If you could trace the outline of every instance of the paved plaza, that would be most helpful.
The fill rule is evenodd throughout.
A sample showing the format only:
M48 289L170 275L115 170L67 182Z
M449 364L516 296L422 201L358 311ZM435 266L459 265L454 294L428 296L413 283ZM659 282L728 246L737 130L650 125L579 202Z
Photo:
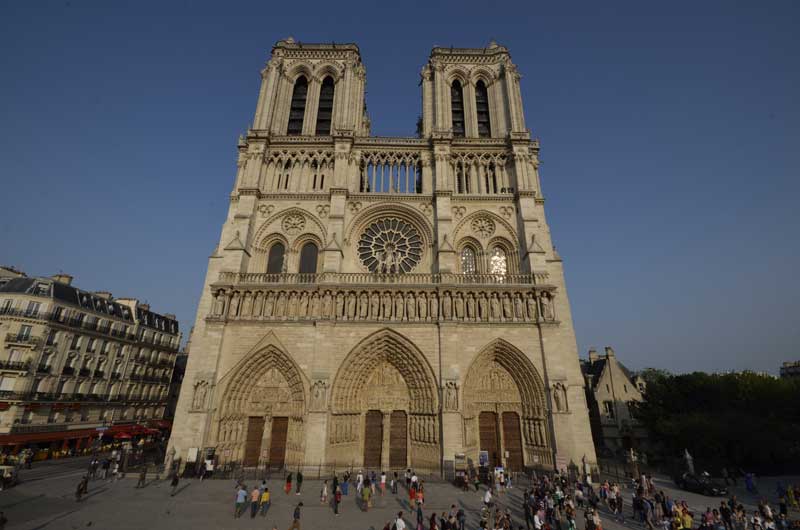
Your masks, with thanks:
M401 509L408 524L413 520L405 490L401 487L397 495L378 496L373 509L363 513L357 506L352 487L349 496L343 499L340 517L335 517L330 507L321 505L319 500L320 480L305 480L301 495L287 495L282 491L283 481L278 477L267 482L274 499L267 517L233 519L234 482L230 480L182 480L177 495L171 498L169 481L149 478L146 488L136 489L136 477L132 475L117 481L99 479L91 482L88 496L78 504L74 498L75 486L83 473L83 459L73 462L58 462L39 464L31 470L22 470L24 483L0 493L0 510L4 511L9 520L7 528L31 530L38 529L171 529L271 529L275 526L281 530L289 529L293 509L297 502L304 502L301 524L304 529L379 530ZM467 529L477 529L483 491L463 492L449 484L430 482L426 483L425 524L432 511L449 511L451 504L464 508L467 513ZM675 490L667 481L659 481L657 486L675 498L686 499L696 512L719 505L720 500ZM498 505L510 508L515 518L515 529L524 524L521 508L521 487L516 487L498 500ZM641 525L628 521L624 526L616 523L607 512L603 512L603 527L608 530L643 529ZM757 498L745 493L742 488L735 488L735 492L751 511ZM774 491L769 480L761 480L762 492L774 501ZM583 530L583 516L579 512L578 529ZM626 517L631 512L628 502Z

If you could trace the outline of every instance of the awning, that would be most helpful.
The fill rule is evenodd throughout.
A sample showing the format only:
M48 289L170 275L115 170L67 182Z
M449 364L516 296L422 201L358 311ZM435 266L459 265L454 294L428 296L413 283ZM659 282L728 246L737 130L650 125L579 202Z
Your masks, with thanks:
M0 445L12 445L43 442L47 442L94 437L99 436L101 433L92 427L91 429L81 429L49 432L27 433L0 435Z

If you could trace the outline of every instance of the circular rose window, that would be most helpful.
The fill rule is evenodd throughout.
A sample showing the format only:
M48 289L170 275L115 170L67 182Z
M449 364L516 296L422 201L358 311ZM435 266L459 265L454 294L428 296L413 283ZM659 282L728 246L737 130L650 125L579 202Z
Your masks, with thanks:
M411 224L396 218L389 218L377 221L369 225L359 239L358 248L358 254L361 261L371 272L393 274L410 272L420 261L422 253L422 241L418 232Z

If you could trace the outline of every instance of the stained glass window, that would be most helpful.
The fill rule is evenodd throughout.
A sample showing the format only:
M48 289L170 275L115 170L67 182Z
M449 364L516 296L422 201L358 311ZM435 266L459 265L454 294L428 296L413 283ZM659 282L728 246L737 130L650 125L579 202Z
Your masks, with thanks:
M360 237L358 245L358 254L361 261L371 272L387 274L394 274L410 272L420 261L422 253L422 240L416 229L410 224L400 219L394 218L387 218L375 222L369 225Z
M495 246L492 252L489 265L489 272L497 277L498 281L501 281L506 275L508 271L508 266L506 253L503 248L499 246Z
M476 258L475 251L470 247L465 247L461 252L461 269L463 274L475 274L477 269L476 264Z

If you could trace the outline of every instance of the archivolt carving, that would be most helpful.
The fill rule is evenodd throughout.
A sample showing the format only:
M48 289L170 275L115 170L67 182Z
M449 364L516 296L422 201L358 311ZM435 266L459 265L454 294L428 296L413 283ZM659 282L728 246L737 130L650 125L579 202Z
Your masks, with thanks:
M251 240L253 249L267 252L269 246L264 244L273 233L280 233L281 229L280 225L272 226L277 220L291 216L299 216L304 220L307 230L319 236L321 240L327 240L327 232L323 224L312 213L300 208L294 207L277 212L273 215L262 222Z
M516 232L509 222L498 215L492 212L484 210L480 210L471 213L462 218L456 225L453 231L455 241L460 241L467 231L467 227L472 228L472 224L474 220L479 219L491 220L494 224L496 228L495 232L497 236L512 242L517 241ZM491 234L485 237L489 237L493 234Z
M433 414L438 408L438 395L433 372L425 358L416 346L396 332L387 329L373 334L354 348L341 365L334 382L331 400L333 413L359 413L365 393L371 393L375 388L367 384L370 379L377 376L392 378L399 374L408 390L408 410L413 414Z

